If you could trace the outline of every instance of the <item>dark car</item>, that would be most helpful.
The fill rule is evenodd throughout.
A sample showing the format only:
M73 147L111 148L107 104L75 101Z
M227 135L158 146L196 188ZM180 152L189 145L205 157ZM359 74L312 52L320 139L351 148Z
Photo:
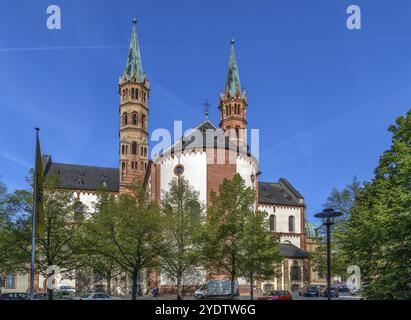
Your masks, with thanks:
M345 284L340 284L338 287L338 291L341 292L350 292L350 291L349 287Z
M333 297L338 298L339 296L339 291L337 287L333 286L330 289L330 295L331 299ZM325 287L320 294L322 295L320 296L326 297L328 296L328 292L327 287Z
M308 287L303 287L302 290L299 291L299 295L301 296L310 297L318 297L320 296L320 292L318 288L315 286L306 286Z
M29 294L25 293L21 293L17 292L18 293L4 293L0 295L0 300L29 300L30 298Z
M257 300L292 300L292 296L289 291L284 291L270 291L265 293L261 296L257 297Z

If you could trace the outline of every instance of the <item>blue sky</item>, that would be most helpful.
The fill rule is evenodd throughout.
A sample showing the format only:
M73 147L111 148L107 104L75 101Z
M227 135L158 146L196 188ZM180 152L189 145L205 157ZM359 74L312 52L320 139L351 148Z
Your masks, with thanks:
M131 30L131 17L136 16L143 65L151 84L149 130L161 127L172 129L173 120L183 120L184 130L193 127L203 119L202 102L207 98L211 104L210 119L218 124L217 108L219 92L224 88L229 54L229 38L235 38L237 58L242 85L247 89L249 128L260 128L260 156L263 181L276 181L281 177L287 178L306 198L308 217L319 211L333 187L343 188L356 174L361 180L369 180L382 152L389 147L391 136L386 129L398 116L406 113L411 103L411 1L280 0L200 1L73 0L67 1L18 0L0 2L0 176L10 190L27 187L24 177L33 165L34 151L34 127L41 127L41 145L43 153L49 153L58 162L118 167L118 78L125 64ZM346 28L346 8L353 3L360 5L362 12L362 30L352 32ZM46 9L49 4L58 4L62 11L62 29L50 31L46 26Z

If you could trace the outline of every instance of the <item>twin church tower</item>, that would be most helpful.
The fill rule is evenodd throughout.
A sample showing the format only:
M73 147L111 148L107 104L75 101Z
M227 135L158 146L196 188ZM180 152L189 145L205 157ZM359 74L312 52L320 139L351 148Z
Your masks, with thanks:
M143 181L148 165L148 148L149 134L148 130L149 100L150 89L148 77L143 70L142 62L138 40L136 26L137 21L133 17L132 24L133 22L130 44L127 61L125 68L119 79L120 110L120 191L125 189L136 180ZM245 91L241 86L239 74L234 47L234 40L230 40L230 55L225 90L220 94L219 105L220 120L219 125L231 139L235 140L240 144L246 144L246 136L245 132L247 124L246 118L247 106L247 100Z

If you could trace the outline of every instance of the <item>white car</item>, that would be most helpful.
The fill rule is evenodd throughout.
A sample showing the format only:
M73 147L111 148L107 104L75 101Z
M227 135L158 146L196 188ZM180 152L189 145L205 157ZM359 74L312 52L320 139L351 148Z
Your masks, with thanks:
M76 292L75 288L71 286L61 286L55 290L55 293L59 293L63 295L74 295Z
M83 295L78 299L81 300L119 300L116 298L112 297L108 294L103 292L95 292L91 293L88 293Z

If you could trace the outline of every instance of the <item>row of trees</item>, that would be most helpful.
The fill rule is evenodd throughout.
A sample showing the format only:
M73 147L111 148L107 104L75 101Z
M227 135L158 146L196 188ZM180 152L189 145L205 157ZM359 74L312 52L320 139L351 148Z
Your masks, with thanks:
M184 178L176 178L170 184L168 192L164 193L160 204L151 201L144 186L134 185L127 194L115 195L105 190L100 190L94 212L89 213L70 191L58 188L58 177L46 178L44 198L46 222L44 238L38 240L36 260L37 268L46 278L52 275L46 271L48 266L56 265L62 270L63 277L74 278L75 272L89 268L106 280L108 289L113 278L120 274L130 274L132 278L132 298L136 299L139 289L140 275L143 270L152 270L163 273L176 284L177 298L181 300L183 280L203 268L210 274L223 274L232 279L232 295L234 291L234 280L242 276L250 281L252 294L254 280L271 278L277 275L277 265L281 260L276 239L268 230L265 212L254 212L256 195L254 190L246 187L242 178L238 174L231 180L224 180L218 192L211 195L211 206L205 209L199 200L199 195ZM0 186L0 272L17 271L28 272L31 248L30 244L32 207L32 194L28 191L17 191L8 195L5 186ZM50 300L54 290L49 290Z
M356 178L342 190L333 190L325 205L344 213L343 217L336 223L333 230L332 257L332 275L346 276L346 270L349 265L359 265L361 272L361 285L364 297L375 299L411 299L411 110L406 115L398 118L395 125L390 126L389 130L392 134L392 144L389 150L385 151L380 158L378 166L374 171L374 177L370 182L360 183ZM325 252L324 246L319 246L312 258L313 263L317 270L323 271Z

